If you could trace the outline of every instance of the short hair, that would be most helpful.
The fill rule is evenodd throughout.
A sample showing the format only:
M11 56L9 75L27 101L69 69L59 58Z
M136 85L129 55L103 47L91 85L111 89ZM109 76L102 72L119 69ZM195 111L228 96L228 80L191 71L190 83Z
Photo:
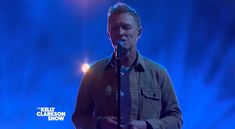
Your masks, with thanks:
M109 8L107 16L108 16L108 24L109 24L111 16L112 16L116 14L126 13L126 12L132 15L134 18L136 22L138 27L139 27L140 30L141 27L141 23L139 15L136 11L136 10L132 8L126 4L121 2L119 2Z

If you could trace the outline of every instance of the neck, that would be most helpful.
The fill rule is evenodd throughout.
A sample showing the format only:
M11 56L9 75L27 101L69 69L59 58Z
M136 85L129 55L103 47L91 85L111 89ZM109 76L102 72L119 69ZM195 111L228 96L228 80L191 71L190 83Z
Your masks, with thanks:
M121 65L122 65L126 67L130 67L134 62L136 58L137 53L136 50L136 49L132 49L126 52L125 53L121 59Z

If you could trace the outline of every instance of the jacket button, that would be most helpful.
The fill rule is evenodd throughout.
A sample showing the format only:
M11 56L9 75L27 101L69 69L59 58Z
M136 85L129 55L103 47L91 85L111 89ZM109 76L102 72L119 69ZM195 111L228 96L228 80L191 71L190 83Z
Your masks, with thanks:
M153 97L156 97L156 94L154 92Z

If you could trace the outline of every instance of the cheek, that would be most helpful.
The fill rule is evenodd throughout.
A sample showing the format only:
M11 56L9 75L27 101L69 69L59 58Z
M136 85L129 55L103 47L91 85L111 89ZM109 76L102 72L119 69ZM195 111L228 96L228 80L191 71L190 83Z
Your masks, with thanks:
M117 35L114 33L110 33L110 37L113 41L114 40L117 38Z
M108 37L111 42L113 43L114 39L114 38L113 34L109 34L109 37Z
M139 33L138 31L134 29L135 30L131 30L127 33L130 35L132 35L132 37L137 37Z
M112 42L112 46L115 47L116 45L116 44L113 40Z
M112 46L114 47L116 44L116 40L112 37L110 37L110 41Z
M134 32L135 33L130 34L131 40L135 41L138 40L139 36L138 33Z

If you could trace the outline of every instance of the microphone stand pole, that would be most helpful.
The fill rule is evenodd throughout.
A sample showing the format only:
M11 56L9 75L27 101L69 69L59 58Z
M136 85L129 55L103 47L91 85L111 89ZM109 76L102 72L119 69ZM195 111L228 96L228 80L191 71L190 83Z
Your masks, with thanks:
M117 101L117 120L118 118L117 122L118 126L117 129L121 129L121 82L120 73L121 63L122 47L120 44L117 44L116 55L116 61L117 77L117 86L118 90Z
M121 100L120 99L121 95L120 97L121 91L121 86L120 71L120 66L121 68L120 62L120 58L116 60L117 66L117 72L118 80L117 78L118 83L117 81L118 86L117 84L118 91L117 102L117 114L118 122L117 120L118 124L118 128L116 129L121 129L121 118L120 120L121 116Z

